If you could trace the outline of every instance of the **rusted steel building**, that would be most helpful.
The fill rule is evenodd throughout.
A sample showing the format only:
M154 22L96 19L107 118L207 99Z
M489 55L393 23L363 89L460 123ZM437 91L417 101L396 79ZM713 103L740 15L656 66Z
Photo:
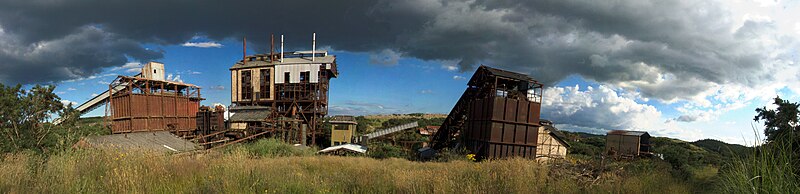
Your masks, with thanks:
M491 159L518 156L516 157L535 158L536 154L537 140L540 125L539 122L542 92L542 85L535 80L523 74L516 73L484 66L480 66L469 81L467 88L439 129L431 140L431 148L437 150L448 147L462 146L480 158Z
M335 55L329 55L327 51L321 51L315 50L315 34L311 51L283 52L283 44L282 40L280 52L276 53L249 55L244 55L242 60L237 62L229 69L231 73L231 98L232 102L230 124L231 130L242 132L244 140L268 133L282 137L288 142L306 145L309 138L312 144L316 144L314 137L318 134L322 123L322 119L328 112L328 95L330 79L338 76L336 60Z
M615 130L607 132L606 141L606 146L605 151L608 155L619 156L630 156L651 155L650 137L649 133L642 131L635 131Z
M108 94L111 94L107 102L109 106L107 111L110 115L112 133L126 133L144 131L162 131L167 130L178 134L185 133L192 133L196 128L196 122L195 118L201 101L200 87L190 84L164 80L164 66L160 63L152 62L145 65L141 75L131 77L127 76L119 76L110 83Z

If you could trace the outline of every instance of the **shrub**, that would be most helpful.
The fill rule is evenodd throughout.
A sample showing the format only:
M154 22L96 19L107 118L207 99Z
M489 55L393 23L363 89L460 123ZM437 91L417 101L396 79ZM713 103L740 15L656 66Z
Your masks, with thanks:
M412 156L403 148L399 146L389 144L389 143L378 142L376 143L369 143L369 149L367 155L370 157L378 159L395 158L404 158L406 159Z
M248 154L253 157L274 157L297 156L311 156L316 153L316 149L308 147L300 146L295 146L285 143L278 139L270 138L266 139L261 139L257 141L234 146L229 152L233 152L237 149L241 149Z

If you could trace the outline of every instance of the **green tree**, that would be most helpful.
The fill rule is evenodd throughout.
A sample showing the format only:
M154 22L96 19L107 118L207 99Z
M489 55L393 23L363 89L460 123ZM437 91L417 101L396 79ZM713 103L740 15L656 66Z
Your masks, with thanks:
M764 133L768 142L779 140L790 140L793 145L799 137L797 132L800 128L798 121L798 109L800 104L796 103L792 103L787 100L784 100L777 96L774 100L774 104L778 106L777 109L768 109L765 107L755 109L757 113L753 121L758 121L763 120L765 126Z
M73 123L77 117L73 109L65 109L58 96L53 92L56 86L42 86L37 84L28 91L22 89L21 85L11 86L6 86L0 83L0 122L0 134L0 152L10 152L28 149L39 151L46 151L47 144L53 140L51 138L56 126L48 122L53 115L60 115L64 117L68 123Z

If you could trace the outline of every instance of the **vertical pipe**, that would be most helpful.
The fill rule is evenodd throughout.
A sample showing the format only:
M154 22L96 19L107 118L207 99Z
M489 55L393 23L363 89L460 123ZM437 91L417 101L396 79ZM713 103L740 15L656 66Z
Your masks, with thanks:
M306 140L307 134L308 124L300 124L301 129L300 144L305 146L307 145L307 141Z
M312 61L315 61L315 53L316 37L316 33L314 32L312 36Z
M281 45L280 62L283 63L284 53L284 35L281 35Z
M107 126L110 126L112 129L112 134L113 132L115 127L113 125L111 118L113 119L114 115L117 115L113 112L114 110L112 106L111 108L114 95L113 88L114 81L116 81L116 78L110 85L109 83L108 96L109 94L106 106L106 117L104 120Z
M243 65L246 65L246 37L247 36L243 37Z
M274 52L274 34L271 34L271 39L270 50L270 54L269 59L270 57L270 62L274 61L274 55L273 50Z

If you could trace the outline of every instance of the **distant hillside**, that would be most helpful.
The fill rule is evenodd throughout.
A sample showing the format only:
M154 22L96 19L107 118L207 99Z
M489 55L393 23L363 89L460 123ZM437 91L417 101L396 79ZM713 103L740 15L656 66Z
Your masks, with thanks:
M422 118L426 119L439 118L446 118L448 114L438 114L418 113L411 113L407 114L397 114L375 115L365 115L364 118L371 119L383 120L392 119L413 118Z
M718 166L731 159L740 158L751 152L751 148L735 144L729 144L718 140L706 139L693 142L687 142L682 140L665 137L651 137L652 151L677 167L684 165L698 166L701 165L713 165ZM602 155L605 148L605 135L599 135L582 132L575 132L563 131L570 146L570 154L575 155L598 156Z
M748 153L752 153L752 148L741 145L735 144L729 144L718 140L710 139L704 139L700 140L690 143L703 148L710 151L715 152L723 156L728 157L745 157Z

